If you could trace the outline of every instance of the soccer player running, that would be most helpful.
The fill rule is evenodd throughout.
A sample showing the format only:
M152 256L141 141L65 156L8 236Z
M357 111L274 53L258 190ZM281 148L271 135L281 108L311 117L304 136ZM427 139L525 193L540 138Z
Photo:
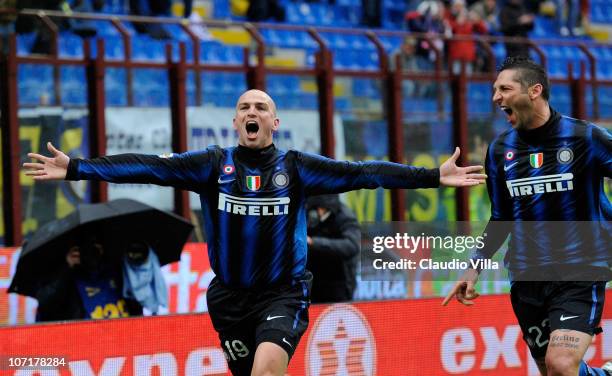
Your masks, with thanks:
M549 106L550 84L545 70L533 61L523 58L509 58L502 65L493 87L493 101L505 112L512 127L496 138L488 148L485 166L492 214L486 232L488 236L484 247L476 252L474 258L491 258L510 234L510 241L505 260L511 279L511 302L526 341L542 375L553 376L568 375L608 375L608 371L589 367L582 359L594 335L602 331L599 325L604 303L606 281L611 280L609 264L611 260L610 223L612 208L603 190L604 177L612 176L612 139L607 131L590 123L561 115ZM442 302L444 306L454 297L464 305L472 305L478 294L474 288L480 272L469 268Z
M37 180L101 180L118 183L148 183L175 187L199 193L208 239L208 249L210 264L216 276L210 285L207 294L209 313L232 373L236 375L283 375L303 333L308 324L309 293L313 275L305 269L307 253L307 228L305 200L308 195L336 193L365 188L427 188L441 185L463 187L484 183L485 179L481 166L456 167L459 149L438 169L427 169L386 162L344 162L292 150L283 152L273 145L273 133L280 125L274 101L264 91L248 90L238 99L233 126L238 134L238 146L227 148L212 146L204 150L164 156L126 154L89 159L72 159L49 144L50 157L32 153L27 155L41 163L23 163L28 175Z

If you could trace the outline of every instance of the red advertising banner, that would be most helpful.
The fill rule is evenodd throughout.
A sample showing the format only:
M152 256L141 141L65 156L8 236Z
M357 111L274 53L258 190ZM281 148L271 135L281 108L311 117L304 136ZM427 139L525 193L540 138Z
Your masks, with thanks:
M473 307L464 307L457 304L441 308L441 299L426 299L313 306L310 311L311 324L295 354L289 368L288 375L369 376L442 375L538 375L536 367L530 360L507 295L481 296ZM0 374L17 376L36 375L44 376L57 375L139 375L227 375L227 366L207 314L181 315L51 324L0 328ZM586 354L586 360L595 367L612 358L612 306L604 310L602 325L604 333L598 335ZM12 358L45 358L52 361L65 360L65 365L46 368L43 372L30 369L17 369ZM612 299L612 291L607 291L607 298Z

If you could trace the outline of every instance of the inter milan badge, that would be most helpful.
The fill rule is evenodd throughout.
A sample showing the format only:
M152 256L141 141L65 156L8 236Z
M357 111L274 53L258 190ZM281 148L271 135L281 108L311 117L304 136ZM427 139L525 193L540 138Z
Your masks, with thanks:
M233 165L224 165L223 168L223 172L225 175L229 175L233 173L235 169Z
M289 181L289 178L286 172L277 172L277 173L273 175L273 177L272 182L275 187L279 188L283 188L287 186Z
M247 188L252 191L257 191L260 189L261 183L261 176L247 176L246 179Z
M543 153L531 153L530 156L529 161L530 159L530 165L534 168L540 168L543 164Z
M573 154L572 150L566 147L562 147L564 148L559 149L557 153L557 159L560 164L568 164L572 162L574 157Z

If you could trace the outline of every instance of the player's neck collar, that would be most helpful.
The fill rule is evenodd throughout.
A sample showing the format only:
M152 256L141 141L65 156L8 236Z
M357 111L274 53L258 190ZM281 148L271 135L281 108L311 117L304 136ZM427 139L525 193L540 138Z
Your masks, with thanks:
M520 137L529 142L531 141L538 142L542 140L547 138L550 134L556 127L559 122L561 115L550 106L550 116L548 120L543 125L538 127L534 129L526 130L518 130Z
M237 146L236 151L238 157L243 157L249 160L259 159L263 158L267 158L274 155L276 151L275 145L273 143L261 149L254 149L250 148L240 145Z

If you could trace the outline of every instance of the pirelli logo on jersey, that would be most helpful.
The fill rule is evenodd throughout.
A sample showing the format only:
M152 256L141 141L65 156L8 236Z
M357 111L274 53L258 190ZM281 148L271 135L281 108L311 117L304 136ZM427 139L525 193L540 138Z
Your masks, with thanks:
M256 216L270 216L287 215L289 212L290 197L264 198L250 198L238 197L219 192L219 196L218 209L232 214Z
M526 196L537 194L545 193L569 191L573 190L573 173L562 173L564 174L559 174L533 177L510 180L506 181L511 197Z

